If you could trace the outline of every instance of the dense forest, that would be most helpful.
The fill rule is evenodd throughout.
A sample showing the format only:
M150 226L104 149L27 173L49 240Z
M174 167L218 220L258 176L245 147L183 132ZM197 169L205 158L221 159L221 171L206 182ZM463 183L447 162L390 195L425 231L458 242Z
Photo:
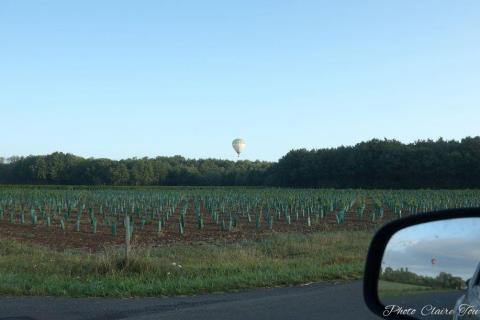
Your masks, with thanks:
M277 162L249 161L245 160L237 161L210 159L186 159L180 156L117 160L86 158L58 152L44 156L12 157L6 160L0 159L0 184L55 184L84 185L130 185L253 186L350 188L480 188L480 137L467 137L460 141L430 140L406 144L393 140L381 140L375 139L352 146L343 146L335 148L310 150L302 149L290 151Z

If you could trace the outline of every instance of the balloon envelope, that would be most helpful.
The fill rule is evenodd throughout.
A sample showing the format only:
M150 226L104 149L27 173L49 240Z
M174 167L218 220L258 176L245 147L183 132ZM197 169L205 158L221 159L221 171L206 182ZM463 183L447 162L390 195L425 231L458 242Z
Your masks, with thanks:
M234 149L237 153L239 155L245 149L246 145L246 144L245 140L238 138L234 140L233 139L232 145Z

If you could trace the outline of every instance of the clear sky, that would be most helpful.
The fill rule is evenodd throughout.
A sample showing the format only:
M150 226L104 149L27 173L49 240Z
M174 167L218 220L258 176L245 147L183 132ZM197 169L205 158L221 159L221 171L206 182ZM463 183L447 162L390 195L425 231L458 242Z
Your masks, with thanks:
M0 156L39 154L62 151L88 157L120 158L179 154L194 158L236 158L230 142L237 137L244 138L248 144L243 157L247 159L276 160L293 148L316 148L350 145L372 138L395 138L403 142L442 137L449 139L479 134L480 104L480 1L278 1L159 1L17 1L2 0L0 7Z

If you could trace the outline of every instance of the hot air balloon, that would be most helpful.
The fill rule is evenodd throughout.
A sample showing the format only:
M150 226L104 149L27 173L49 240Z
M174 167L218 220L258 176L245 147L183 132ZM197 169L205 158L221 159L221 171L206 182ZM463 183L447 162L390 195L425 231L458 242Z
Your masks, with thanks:
M245 140L238 138L233 140L232 145L234 149L238 155L239 158L241 152L245 149L246 145L246 144Z

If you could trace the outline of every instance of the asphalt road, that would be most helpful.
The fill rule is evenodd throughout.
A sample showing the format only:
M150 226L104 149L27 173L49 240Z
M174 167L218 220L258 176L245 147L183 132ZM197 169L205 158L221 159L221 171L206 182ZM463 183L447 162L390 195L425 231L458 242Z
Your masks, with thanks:
M352 319L352 314L357 319L372 319L371 315L364 305L361 290L361 281L345 284L338 284L316 283L307 286L251 290L237 293L217 294L209 294L189 297L124 299L102 299L98 298L82 299L73 299L46 297L4 298L0 300L0 320L13 319L58 320L71 319L106 320L129 319L206 319L210 320L219 319L239 319L243 320L254 319Z
M414 316L419 319L434 319L441 320L446 319L451 320L453 315L447 312L454 310L456 301L465 293L461 291L450 291L448 292L442 292L424 293L388 299L382 302L386 305L392 304L400 306L404 309L414 309L415 311Z
M340 284L317 283L305 286L281 288L259 289L235 293L219 294L208 294L190 297L121 299L108 299L98 298L76 299L45 297L4 297L0 299L0 320L33 320L79 319L96 320L106 320L129 319L141 320L154 319L203 319L208 320L223 319L239 319L243 320L258 319L266 320L271 319L279 320L286 319L353 319L358 320L375 318L367 309L363 302L362 291L362 283L359 281L350 283ZM447 301L451 300L450 296Z

